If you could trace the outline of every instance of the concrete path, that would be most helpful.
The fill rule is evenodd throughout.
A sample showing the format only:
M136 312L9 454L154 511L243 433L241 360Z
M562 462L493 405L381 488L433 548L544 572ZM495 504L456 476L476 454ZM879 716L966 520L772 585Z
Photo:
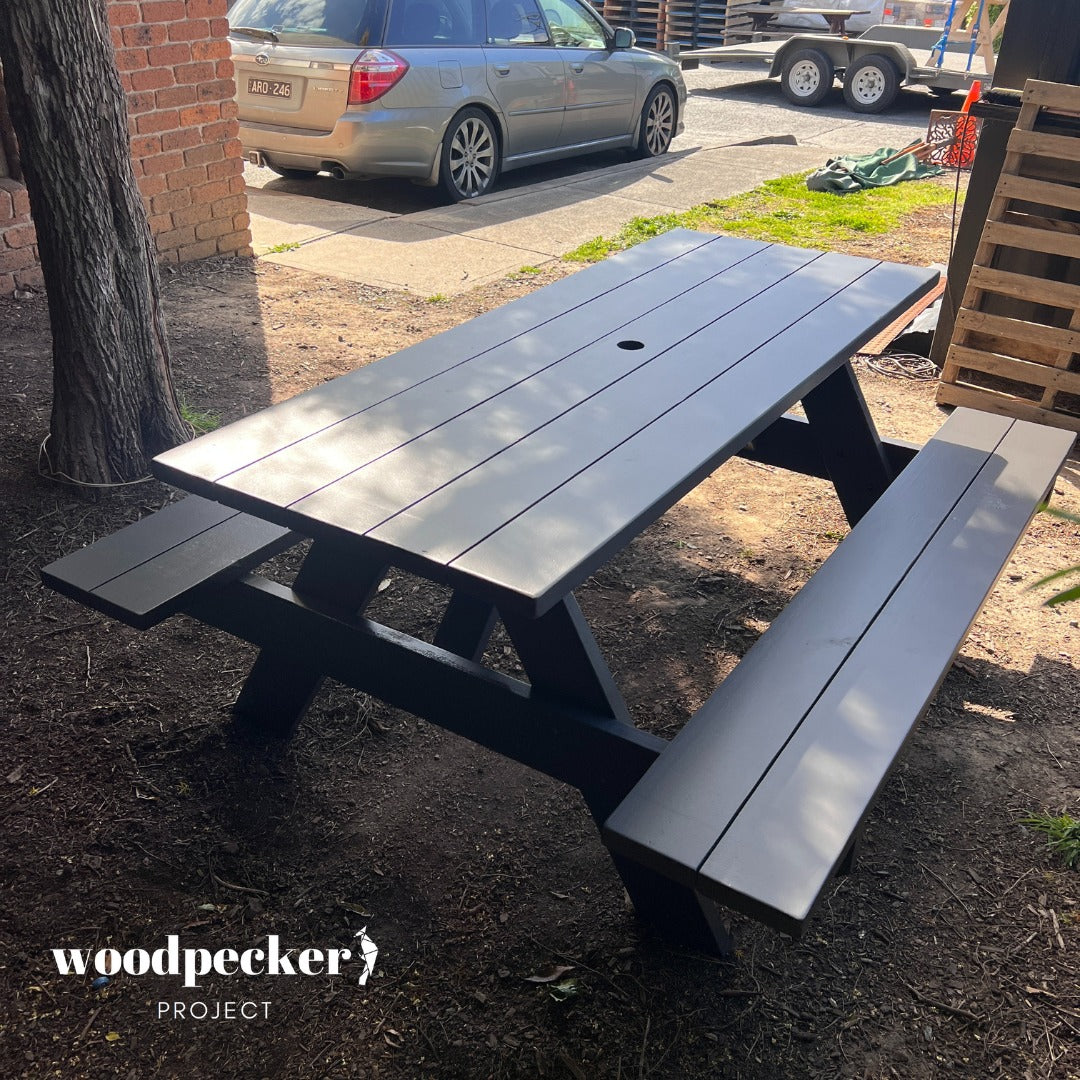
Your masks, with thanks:
M690 94L686 114L686 130L663 158L640 162L613 153L507 174L494 193L467 203L443 206L439 193L400 181L339 182L323 178L303 182L280 180L267 170L247 167L249 209L255 251L268 261L428 296L454 294L528 266L538 266L599 235L611 235L634 217L659 215L746 191L766 180L817 166L834 154L868 152L882 145L904 146L926 131L929 94L905 94L895 115L879 118L860 117L831 102L821 109L797 109L785 104L777 83L755 79L735 83L728 74L706 69L686 74Z

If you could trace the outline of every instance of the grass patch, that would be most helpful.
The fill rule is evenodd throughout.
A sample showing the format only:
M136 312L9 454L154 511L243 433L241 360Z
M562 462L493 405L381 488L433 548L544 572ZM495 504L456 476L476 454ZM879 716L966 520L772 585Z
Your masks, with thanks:
M298 242L282 242L268 248L264 254L283 253L300 249L301 244Z
M436 293L425 298L425 302L432 304L444 304L450 302L450 297L441 293Z
M829 249L863 236L887 234L897 229L909 213L925 206L950 205L955 195L951 187L918 181L842 194L809 191L805 184L806 172L765 182L750 192L696 206L684 212L634 218L612 237L596 237L563 256L566 261L590 263L677 227L729 233L743 237L804 247Z
M1021 823L1028 827L1045 834L1047 838L1047 846L1056 854L1060 856L1068 868L1080 868L1080 821L1066 814L1056 816L1034 813L1022 819Z
M221 423L220 415L212 412L196 409L181 400L180 405L180 416L192 429L195 436L202 435L219 427Z

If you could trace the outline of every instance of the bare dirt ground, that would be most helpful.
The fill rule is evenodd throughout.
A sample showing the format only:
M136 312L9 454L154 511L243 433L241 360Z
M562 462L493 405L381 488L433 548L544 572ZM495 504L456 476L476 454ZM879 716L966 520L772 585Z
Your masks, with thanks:
M337 685L326 687L290 747L269 756L231 738L228 712L252 658L252 650L182 617L140 635L42 589L41 565L164 504L171 493L153 481L89 504L37 474L37 448L48 427L50 357L43 299L0 302L0 554L3 577L0 966L0 1075L7 1077L588 1078L1080 1078L1080 876L1059 863L1018 819L1031 810L1080 812L1079 607L1046 610L1028 583L1080 558L1076 527L1039 515L872 814L856 872L837 881L811 931L798 943L735 917L739 954L725 962L671 947L637 925L578 794ZM724 467L580 590L580 599L638 723L666 736L677 730L847 531L830 485L737 461ZM229 420L424 337L572 270L559 265L438 304L255 262L204 263L166 276L167 312L178 384L187 403ZM375 977L206 977L192 990L173 977L119 975L99 989L86 977L58 975L52 948L158 948L174 933L185 947L248 949L277 933L284 946L347 947L364 925L381 949ZM889 378L859 366L866 397L884 434L921 441L943 421L930 384ZM947 260L948 212L928 211L897 235L853 250L920 263ZM395 571L373 614L424 635L438 618L438 591ZM196 1019L198 1001L225 1011L227 1002L259 1002L256 1019ZM1074 458L1057 482L1057 505L1080 510L1080 469ZM496 636L489 661L514 669L505 640Z

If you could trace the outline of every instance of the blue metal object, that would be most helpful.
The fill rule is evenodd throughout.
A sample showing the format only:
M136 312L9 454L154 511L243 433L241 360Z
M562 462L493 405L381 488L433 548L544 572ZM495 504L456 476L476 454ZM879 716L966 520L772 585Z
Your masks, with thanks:
M978 35L981 27L981 23L984 13L986 0L979 0L979 4L976 13L975 19L971 28L971 42L966 69L970 72L978 44Z
M956 8L957 0L952 0L947 17L946 18L941 37L931 50L931 57L937 52L937 60L936 65L938 69L942 69L945 52L947 48Z

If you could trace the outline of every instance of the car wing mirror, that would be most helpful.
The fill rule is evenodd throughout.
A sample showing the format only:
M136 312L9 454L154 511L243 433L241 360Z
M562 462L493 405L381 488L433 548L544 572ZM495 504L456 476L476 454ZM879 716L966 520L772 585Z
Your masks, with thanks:
M623 50L631 48L636 44L636 35L632 29L624 28L616 28L614 31L614 37L613 46L615 50Z

